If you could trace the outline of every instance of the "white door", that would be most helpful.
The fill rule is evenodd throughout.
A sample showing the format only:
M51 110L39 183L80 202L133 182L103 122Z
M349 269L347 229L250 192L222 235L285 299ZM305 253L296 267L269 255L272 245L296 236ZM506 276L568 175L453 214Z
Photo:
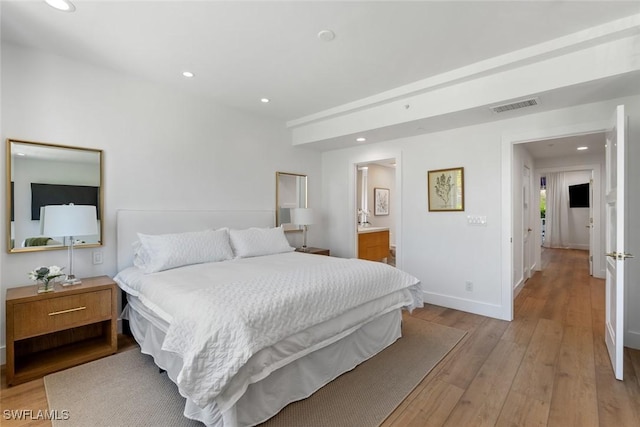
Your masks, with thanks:
M589 274L593 277L593 255L594 251L593 218L594 217L593 213L594 209L593 202L594 181L593 178L594 172L592 169L589 189L589 215L587 227L589 232Z
M530 169L526 166L524 166L522 179L523 181L523 185L522 198L523 196L522 213L523 239L523 281L528 280L531 276L531 243L530 245L532 228L531 227L530 208L531 194L530 189L531 185L530 184L531 178Z
M611 123L612 129L607 133L606 152L606 271L606 302L605 325L605 339L615 376L619 380L623 380L624 296L625 289L624 276L624 260L631 256L625 252L624 242L625 220L624 214L625 208L624 202L625 182L625 118L624 105L617 107Z

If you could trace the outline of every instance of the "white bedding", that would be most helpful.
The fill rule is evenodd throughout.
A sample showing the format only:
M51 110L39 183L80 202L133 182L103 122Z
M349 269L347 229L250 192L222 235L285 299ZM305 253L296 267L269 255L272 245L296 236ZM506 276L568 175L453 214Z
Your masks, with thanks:
M124 270L115 278L124 290L139 297L141 302L170 325L162 349L178 354L184 363L176 381L181 393L203 407L214 400L223 413L238 400L249 384L259 380L285 364L340 339L374 317L401 307L413 308L422 305L419 282L414 277L381 263L325 257L293 252L267 256L196 265L145 275L133 269ZM239 370L253 357L261 357L261 350L295 335L297 344L276 357L272 355L256 365L260 367L249 372ZM347 322L329 322L348 311Z

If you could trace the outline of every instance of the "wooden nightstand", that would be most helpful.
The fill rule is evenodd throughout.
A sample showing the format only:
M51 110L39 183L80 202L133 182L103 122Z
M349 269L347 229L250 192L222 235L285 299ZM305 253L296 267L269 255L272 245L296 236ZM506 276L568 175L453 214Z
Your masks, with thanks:
M7 384L12 385L32 380L50 373L116 353L117 349L117 310L116 303L117 287L114 281L106 276L82 279L82 284L64 287L56 283L54 292L37 294L37 285L6 289L6 327L7 331L6 356Z
M312 247L307 247L307 251L303 251L301 247L296 249L297 252L301 252L319 255L323 255L330 256L330 251L331 250L327 249Z

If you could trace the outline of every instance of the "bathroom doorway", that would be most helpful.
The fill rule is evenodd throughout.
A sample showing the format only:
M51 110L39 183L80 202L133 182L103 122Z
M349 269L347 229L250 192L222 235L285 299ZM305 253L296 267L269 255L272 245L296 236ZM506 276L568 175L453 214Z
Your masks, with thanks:
M389 158L356 164L355 203L356 211L354 217L356 230L356 257L385 262L396 267L398 255L397 226L400 216L398 188L396 174L396 158ZM367 245L366 251L363 245Z

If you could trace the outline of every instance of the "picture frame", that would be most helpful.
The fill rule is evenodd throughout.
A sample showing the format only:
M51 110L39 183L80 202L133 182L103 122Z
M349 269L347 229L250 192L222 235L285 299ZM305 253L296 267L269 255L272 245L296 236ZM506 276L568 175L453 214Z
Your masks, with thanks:
M464 211L464 167L453 168L428 171L428 212L447 212Z
M374 216L382 216L389 215L390 190L386 188L374 188Z

